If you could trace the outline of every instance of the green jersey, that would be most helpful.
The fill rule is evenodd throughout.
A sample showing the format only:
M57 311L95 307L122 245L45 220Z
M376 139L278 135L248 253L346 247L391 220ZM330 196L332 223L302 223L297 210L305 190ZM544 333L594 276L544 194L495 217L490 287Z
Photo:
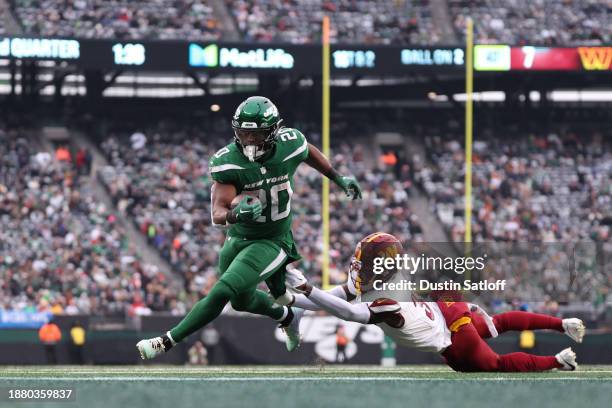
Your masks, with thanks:
M235 185L238 194L245 193L258 197L263 206L262 215L251 224L233 224L228 231L228 236L249 239L271 238L283 236L291 231L292 218L291 205L294 184L293 176L299 164L308 157L308 144L303 134L295 128L283 128L279 133L273 150L265 160L250 162L234 142L216 152L210 161L209 171L213 180L220 183Z

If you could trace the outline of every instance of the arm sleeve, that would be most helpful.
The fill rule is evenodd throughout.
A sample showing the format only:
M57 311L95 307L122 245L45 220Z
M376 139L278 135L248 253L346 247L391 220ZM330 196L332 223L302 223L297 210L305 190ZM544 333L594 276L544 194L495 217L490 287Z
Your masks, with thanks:
M294 302L292 305L306 310L317 311L325 310L322 307L315 303L303 294L294 294ZM343 300L347 300L345 292L342 286L337 286L332 289L326 292L327 293Z
M209 166L209 173L212 180L219 183L226 184L235 184L234 175L234 171L224 169L223 164L219 165L215 165L212 161Z
M337 317L344 320L367 324L370 318L370 312L366 303L362 303L352 304L342 299L320 289L313 287L309 300L318 305L324 310Z
M215 153L209 161L209 173L212 180L224 184L236 184L238 178L237 171L245 169L241 166L236 164L232 158L233 154L227 146L226 146Z

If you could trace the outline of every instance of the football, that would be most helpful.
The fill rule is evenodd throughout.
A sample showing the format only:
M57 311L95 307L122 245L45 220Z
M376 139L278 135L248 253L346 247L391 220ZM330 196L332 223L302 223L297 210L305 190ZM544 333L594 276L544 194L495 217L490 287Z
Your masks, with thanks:
M251 194L245 193L241 193L234 198L231 203L230 206L231 209L235 208L245 197L248 197L249 199L248 203L250 204L254 204L254 203L259 201L259 199L253 195Z

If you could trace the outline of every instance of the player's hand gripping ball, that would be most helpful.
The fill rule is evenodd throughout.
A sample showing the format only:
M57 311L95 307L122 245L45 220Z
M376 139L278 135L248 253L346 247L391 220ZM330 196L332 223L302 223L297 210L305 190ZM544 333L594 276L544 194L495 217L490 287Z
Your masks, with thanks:
M258 198L245 194L240 194L233 199L230 206L237 223L252 223L262 214L262 204Z

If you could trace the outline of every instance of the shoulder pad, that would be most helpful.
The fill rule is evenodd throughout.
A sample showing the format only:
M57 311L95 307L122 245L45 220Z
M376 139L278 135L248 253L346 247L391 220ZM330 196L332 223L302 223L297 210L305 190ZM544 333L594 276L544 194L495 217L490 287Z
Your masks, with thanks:
M284 128L277 134L277 142L282 149L285 155L283 161L291 160L297 157L298 160L304 160L308 154L308 143L304 135L299 130L292 128Z

